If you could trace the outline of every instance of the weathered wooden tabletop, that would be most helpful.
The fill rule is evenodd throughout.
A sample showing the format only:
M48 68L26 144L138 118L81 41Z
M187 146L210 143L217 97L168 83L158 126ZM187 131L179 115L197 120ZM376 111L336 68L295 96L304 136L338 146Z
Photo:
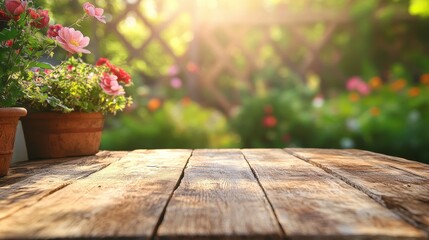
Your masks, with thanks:
M0 179L0 239L24 238L100 238L183 239L274 239L278 238L295 239L427 239L429 231L429 165L359 150L283 149L210 149L204 150L138 150L130 152L101 152L95 156L27 162L13 167L7 177Z

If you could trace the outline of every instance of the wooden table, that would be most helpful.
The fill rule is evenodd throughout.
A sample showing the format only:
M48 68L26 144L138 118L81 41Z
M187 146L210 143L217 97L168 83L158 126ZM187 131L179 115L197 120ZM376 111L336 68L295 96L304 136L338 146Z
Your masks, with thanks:
M359 150L283 149L202 149L198 150L138 150L130 152L101 152L95 156L27 162L13 167L7 177L0 179L0 238L119 238L164 239L278 239L338 239L427 239L429 231L429 165Z

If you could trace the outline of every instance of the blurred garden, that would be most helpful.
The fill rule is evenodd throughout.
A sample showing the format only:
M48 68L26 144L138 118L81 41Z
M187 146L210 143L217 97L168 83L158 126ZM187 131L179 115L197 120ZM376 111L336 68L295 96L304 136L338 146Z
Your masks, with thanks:
M429 163L429 0L245 0L234 1L222 0L98 0L91 2L105 9L106 25L83 22L80 28L85 35L91 38L88 48L94 54L82 56L87 62L94 63L101 57L105 57L132 74L133 84L129 89L134 103L123 112L107 116L101 149L126 150L141 148L213 148L236 147L287 147L358 148L398 156ZM51 23L71 23L82 10L83 0L63 1L45 0L43 4L52 12ZM65 57L65 53L58 53L59 59Z

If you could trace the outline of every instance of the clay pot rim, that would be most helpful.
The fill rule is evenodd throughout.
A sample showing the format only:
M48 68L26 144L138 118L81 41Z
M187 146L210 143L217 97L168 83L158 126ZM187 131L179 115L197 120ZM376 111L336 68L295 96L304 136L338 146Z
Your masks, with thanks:
M15 107L0 107L0 117L21 117L27 115L27 111L25 108Z
M35 119L41 119L39 118L46 119L54 119L63 118L65 117L71 119L77 118L82 119L99 119L104 117L102 113L100 112L72 112L68 113L56 112L29 112L27 116L22 119L30 119L28 118Z

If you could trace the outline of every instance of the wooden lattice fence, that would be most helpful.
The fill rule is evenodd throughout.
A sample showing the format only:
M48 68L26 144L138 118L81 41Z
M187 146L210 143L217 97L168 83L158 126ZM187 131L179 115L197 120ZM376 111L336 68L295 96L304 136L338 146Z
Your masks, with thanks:
M128 60L141 59L150 62L150 56L143 54L150 44L157 43L162 49L163 53L172 59L172 63L178 66L184 74L188 95L197 101L217 107L226 114L230 114L234 106L240 104L240 93L244 90L250 94L255 91L254 73L268 67L273 68L286 68L297 76L305 79L306 74L313 73L317 74L324 63L321 58L321 53L337 31L348 21L347 14L347 9L333 11L327 10L307 10L303 12L293 12L280 7L270 11L220 11L205 8L201 2L197 0L183 1L172 10L164 11L166 1L157 0L153 2L155 8L162 17L162 20L154 22L141 10L144 0L126 1L126 5L107 25L110 32L117 37L127 52ZM193 37L188 43L185 51L177 53L163 34L164 30L174 25L176 20L185 14L190 20L188 27ZM133 45L119 30L121 23L131 14L143 23L145 28L150 30L150 35L138 46ZM341 59L340 54L331 48L330 61L332 66ZM316 39L306 34L307 30L315 27L319 29L319 33Z

